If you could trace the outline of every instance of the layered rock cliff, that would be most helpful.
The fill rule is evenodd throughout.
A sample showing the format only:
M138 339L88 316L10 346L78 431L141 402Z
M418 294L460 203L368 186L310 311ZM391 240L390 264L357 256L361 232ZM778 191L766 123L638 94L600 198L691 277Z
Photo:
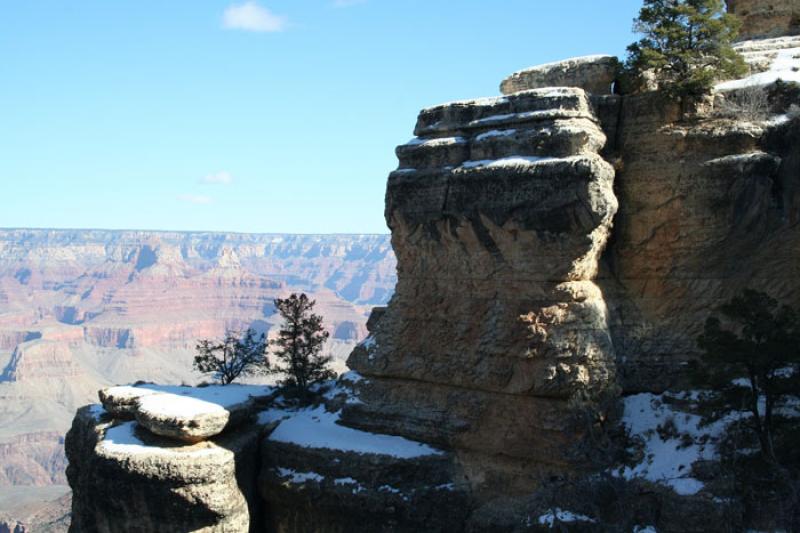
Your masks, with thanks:
M658 93L612 96L615 62L601 55L519 71L501 84L505 96L454 102L422 110L411 142L397 148L399 168L388 177L386 217L398 263L397 288L387 307L375 309L367 325L370 335L348 358L352 372L323 387L317 404L298 408L275 398L252 425L218 438L232 438L263 427L257 451L240 460L250 474L238 481L241 494L252 495L252 482L259 487L249 529L275 531L503 531L544 530L725 531L745 528L743 512L715 486L714 447L723 426L704 427L687 392L687 363L697 356L696 337L709 310L749 286L800 304L796 280L800 169L800 117L790 106L800 104L797 92L774 79L763 85L770 97L762 118L730 118L719 112L724 102L788 61L800 64L782 17L795 3L781 2L769 17L752 2L753 29L765 24L783 38L742 43L753 69L750 78L717 87L716 104L688 116ZM69 439L73 474L78 531L136 530L97 507L87 513L85 502L112 478L100 468L111 431L135 427L140 440L152 439L141 416L138 425L94 416L98 411L87 408L79 413ZM117 461L114 477L142 475L136 462ZM237 510L219 510L214 525L233 519ZM151 490L174 485L150 475ZM218 509L210 498L200 513ZM730 7L746 17L742 1ZM557 80L570 86L546 87Z

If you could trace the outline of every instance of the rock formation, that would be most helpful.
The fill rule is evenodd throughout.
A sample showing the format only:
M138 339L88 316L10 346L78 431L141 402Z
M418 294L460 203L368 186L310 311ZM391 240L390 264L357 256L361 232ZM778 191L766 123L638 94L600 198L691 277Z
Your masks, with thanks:
M619 60L614 56L598 55L594 56L579 57L537 66L522 70L514 73L503 81L500 86L501 93L506 95L531 89L554 87L576 87L597 95L610 94L620 68Z
M578 462L572 445L580 440L568 403L585 391L599 397L614 387L615 366L603 298L593 281L617 205L613 190L614 169L597 154L606 143L587 94L579 88L529 90L505 97L453 103L424 110L417 121L417 139L397 149L401 167L389 177L386 214L398 260L398 283L395 296L366 344L352 353L348 364L368 379L359 389L363 402L345 408L344 421L365 429L394 433L458 450L461 465L472 489L481 492L528 490L536 480L568 471Z
M739 17L742 22L741 38L757 38L800 33L800 0L727 0L728 10Z
M258 475L238 483L258 487L259 502L249 496L251 519L269 531L516 531L562 527L572 530L695 531L745 529L740 512L714 486L717 474L708 464L722 427L701 428L700 417L689 412L694 395L685 392L688 363L697 355L696 338L709 311L747 286L764 290L795 304L800 303L797 280L800 208L800 118L789 106L800 104L799 91L758 75L800 68L790 37L741 43L753 69L750 77L717 86L716 106L741 88L765 86L769 99L763 117L733 119L706 108L687 116L658 93L622 96L609 94L612 60L592 57L522 71L503 82L504 96L454 102L425 109L418 116L414 139L396 149L400 167L389 175L385 213L398 263L397 289L387 307L376 308L366 325L370 336L353 351L347 363L355 370L320 388L318 404L294 408L277 398L254 422L212 438L253 438L259 449L237 459L248 469L258 460ZM194 485L180 466L177 483L125 458L107 458L117 432L135 436L158 454L173 453L172 446L135 432L133 422L98 420L95 409L81 410L68 440L78 530L92 530L83 519L111 525L112 515L92 506L91 496L117 478L146 475L150 492L171 489L181 527L214 527L186 522L190 508L202 517L219 508L216 517L239 516L229 497L232 477L227 466L225 481L209 480L201 467ZM151 396L110 401L109 410L150 423L138 413ZM136 506L107 500L103 506L124 505L115 517L162 503L138 498ZM222 507L201 488L221 482ZM665 428L669 420L683 431L678 438ZM556 80L579 87L541 87ZM190 492L191 504L174 498Z
M72 531L122 532L129 531L257 531L259 527L260 506L255 489L255 474L258 469L257 452L263 424L251 423L239 431L233 431L255 414L258 401L271 392L267 387L148 388L144 385L137 387L148 393L136 396L131 408L137 418L145 411L151 415L149 423L143 424L115 417L98 405L83 407L77 414L67 438L67 454L70 460L67 475L74 490ZM145 429L152 426L152 415L160 416L159 430L170 424L163 419L168 416L194 419L199 427L208 419L206 409L227 412L228 424L202 436L192 431L191 440L196 444L186 444L182 434L175 440L157 435ZM133 397L129 391L105 391L101 396L115 413L129 414L128 410L115 408L115 399ZM233 405L237 415L227 411ZM146 406L137 400L148 400Z

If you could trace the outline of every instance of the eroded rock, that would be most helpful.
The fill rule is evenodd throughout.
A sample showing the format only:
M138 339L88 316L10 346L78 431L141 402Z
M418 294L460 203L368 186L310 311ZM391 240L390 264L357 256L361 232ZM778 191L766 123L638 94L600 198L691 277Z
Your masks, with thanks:
M739 35L743 38L768 37L800 33L800 1L796 0L727 0L728 10L739 17L743 24Z
M257 410L259 403L273 394L273 390L267 387L244 386L240 385L210 386L199 388L144 384L136 386L120 386L101 390L98 395L105 409L117 418L136 418L140 424L155 434L187 442L198 442L214 436L247 420Z
M75 532L216 531L254 532L260 524L260 506L256 504L255 487L258 442L262 427L255 424L234 433L229 433L195 445L185 445L153 435L133 421L116 422L98 406L88 406L79 410L66 441L67 454L70 462L67 473L73 492L73 518L70 530Z
M577 87L597 95L608 94L612 93L612 86L618 75L620 65L618 60L615 56L601 55L593 55L569 59L532 67L514 73L501 82L500 91L506 95L526 90L550 87Z

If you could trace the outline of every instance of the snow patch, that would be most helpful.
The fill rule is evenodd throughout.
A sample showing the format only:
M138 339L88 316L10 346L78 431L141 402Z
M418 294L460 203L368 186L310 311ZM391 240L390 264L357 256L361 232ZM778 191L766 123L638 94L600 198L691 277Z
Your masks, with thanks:
M293 444L308 448L330 449L365 454L385 455L403 459L442 454L442 452L427 445L396 436L372 433L353 429L338 424L340 413L327 412L324 406L293 412L278 410L271 410L261 414L258 420L283 420L269 436L269 440Z
M530 166L543 161L553 160L555 158L531 156L511 156L494 160L482 160L466 161L458 168L467 169L471 169L484 167L489 168L502 168L524 166Z
M178 454L209 455L223 451L218 447L205 447L194 449L187 447L180 447L176 448L159 446L150 446L136 436L135 431L137 424L134 420L110 428L106 431L103 439L98 446L101 451L116 454L122 454L137 455L146 454L162 455Z
M727 425L741 415L735 414L703 427L701 416L676 410L664 401L667 395L655 395L648 392L625 397L624 402L624 413L622 421L630 435L641 439L644 446L644 459L639 465L622 467L615 474L627 479L642 478L652 482L667 485L681 495L694 495L704 487L702 482L690 476L691 466L695 461L712 459L715 454L714 443L721 435ZM657 428L672 425L674 429L662 437ZM688 440L680 437L684 435L688 435Z
M325 478L321 475L314 472L298 472L292 469L278 467L276 470L282 478L290 477L289 481L296 484L304 483L310 481L322 482Z
M458 136L454 137L448 137L427 139L423 139L418 137L413 139L404 145L414 147L421 146L428 147L451 146L459 144L463 144L467 142L465 138Z
M567 523L582 522L595 523L596 520L585 515L574 513L570 511L566 511L559 508L555 508L542 515L537 518L538 524L553 528L556 523Z
M508 137L516 134L517 130L515 129L507 129L503 130L492 130L481 134L475 137L475 141L482 141L489 138Z
M772 84L779 80L786 82L793 82L800 83L800 48L789 48L778 50L775 58L767 71L755 74L742 79L723 82L716 85L716 90L721 91L727 91L752 87L763 87Z

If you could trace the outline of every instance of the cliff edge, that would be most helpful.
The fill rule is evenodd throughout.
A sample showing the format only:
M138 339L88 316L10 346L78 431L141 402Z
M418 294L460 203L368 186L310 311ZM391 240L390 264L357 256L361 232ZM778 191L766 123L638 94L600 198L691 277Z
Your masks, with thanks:
M515 531L544 530L725 531L744 527L741 509L721 492L713 460L723 425L704 425L696 412L697 395L688 389L687 364L697 356L696 337L708 311L748 286L800 303L797 268L800 251L800 117L792 106L800 103L799 90L776 80L800 68L800 44L792 37L796 2L770 3L770 10L756 0L730 2L731 9L744 17L747 39L738 45L752 67L749 77L719 85L713 102L687 118L658 92L629 96L612 95L617 61L605 55L578 58L516 72L502 83L503 96L453 102L421 110L413 139L396 150L400 165L388 178L385 213L398 263L397 289L387 308L376 308L368 324L369 337L350 354L348 374L320 387L316 404L299 407L267 390L239 406L204 398L224 410L223 421L152 413L146 396L126 389L103 393L105 407L82 408L68 437L69 479L75 493L72 531L402 531ZM762 86L769 96L763 118L728 117L719 111L737 91ZM210 429L176 442L199 424Z

